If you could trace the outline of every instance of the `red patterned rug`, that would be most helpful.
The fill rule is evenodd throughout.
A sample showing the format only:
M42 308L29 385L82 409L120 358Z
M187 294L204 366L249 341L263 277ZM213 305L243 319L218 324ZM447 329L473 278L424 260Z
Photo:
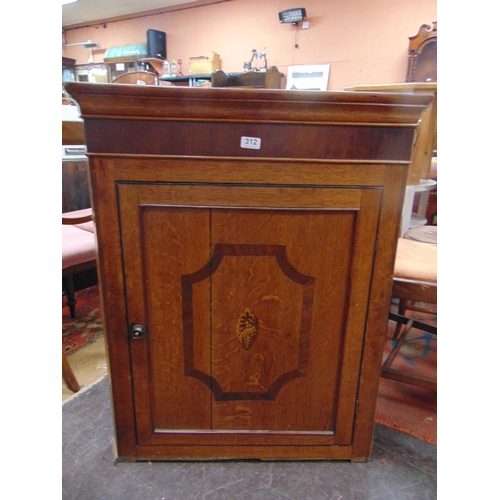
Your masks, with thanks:
M63 344L64 351L66 355L70 355L91 344L99 338L104 336L99 293L98 285L80 291L75 294L77 300L76 305L76 319L72 319L70 316L69 308L66 304L66 297L63 297L62 322Z
M397 429L433 444L437 445L437 392L404 383L381 378L378 396L376 414L376 422ZM406 342L392 365L396 370L409 374L418 374L430 379L437 380L437 341L435 335L415 329L411 331ZM410 317L433 326L437 326L437 317L435 309L429 309L429 313L411 311L407 311L406 316ZM396 324L390 320L385 347L384 358L386 358L394 344L392 337ZM393 307L393 313L397 311Z

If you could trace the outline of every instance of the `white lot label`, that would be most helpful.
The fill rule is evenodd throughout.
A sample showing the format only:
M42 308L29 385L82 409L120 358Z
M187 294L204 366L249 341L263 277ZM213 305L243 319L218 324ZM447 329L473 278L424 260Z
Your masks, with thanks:
M261 139L259 138L251 137L247 137L243 136L242 138L241 136L240 146L241 148L254 149L260 149L261 145Z

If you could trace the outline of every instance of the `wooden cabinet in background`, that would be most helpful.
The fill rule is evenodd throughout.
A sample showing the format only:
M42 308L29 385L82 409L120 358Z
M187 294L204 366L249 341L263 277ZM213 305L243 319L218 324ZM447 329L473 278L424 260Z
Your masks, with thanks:
M392 271L408 163L418 119L433 98L427 95L297 92L274 90L192 89L134 86L67 84L67 89L80 105L85 125L99 253L99 267L115 421L117 458L122 460L189 459L346 459L363 462L370 457L378 383L390 301Z
M406 82L437 82L437 22L433 22L432 25L421 25L417 34L409 37L408 62Z
M73 106L63 106L62 137L62 213L90 207L90 194L88 161L85 155L85 139L84 124L78 115L77 108Z
M286 83L284 74L280 72L276 66L272 66L264 71L251 71L240 73L229 73L227 74L220 69L211 74L211 87L236 87L257 88L280 89L284 89Z
M90 199L90 193L88 169L88 160L76 160L78 161L62 160L62 211L63 213L86 208L90 208L91 204Z
M431 103L421 115L421 119L412 154L411 163L408 171L407 182L408 185L419 185L422 180L429 179L430 175L433 152L437 147L437 82L413 82L409 83L377 84L346 87L345 91L380 92L394 92L424 94L433 94L434 98Z

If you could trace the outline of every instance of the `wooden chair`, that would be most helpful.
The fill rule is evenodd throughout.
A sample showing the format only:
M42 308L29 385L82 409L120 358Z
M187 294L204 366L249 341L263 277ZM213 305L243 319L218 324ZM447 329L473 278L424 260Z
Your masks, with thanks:
M405 374L392 367L394 360L404 344L411 329L421 330L437 336L437 328L419 321L404 316L409 308L409 302L414 301L437 305L437 245L401 238L398 241L393 281L392 296L399 299L399 307L398 314L391 314L389 318L397 323L394 339L396 342L392 350L382 365L382 377L422 387L433 390L437 390L437 381L422 376ZM421 310L416 307L411 307L412 310ZM404 330L400 330L404 324Z
M62 275L69 308L71 317L75 319L75 306L76 302L74 290L73 275L79 272L95 268L97 255L91 209L84 209L71 212L64 213L62 217Z
M395 265L393 284L393 296L400 299L399 309L398 314L405 315L408 308L409 301L423 302L429 304L437 304L437 245L404 238L400 238L398 242Z
M264 71L251 71L243 73L227 74L220 70L212 73L211 80L211 87L236 87L278 89L284 88L284 74L280 73L277 67L273 66Z
M71 317L75 318L76 314L75 307L76 303L73 279L73 274L96 267L96 247L94 233L94 228L91 209L84 209L76 211L64 213L62 217L62 274L65 285L65 290ZM62 355L62 376L69 389L75 392L79 392L80 386L74 374L63 350Z
M113 80L112 83L125 84L153 85L158 85L158 80L157 76L153 73L141 71L137 71L133 72L130 72L120 75Z

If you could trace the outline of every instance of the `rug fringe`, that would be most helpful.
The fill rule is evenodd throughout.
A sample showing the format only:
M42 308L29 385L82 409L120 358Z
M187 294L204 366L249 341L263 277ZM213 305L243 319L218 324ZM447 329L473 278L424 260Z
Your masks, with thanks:
M383 419L377 418L375 419L376 423L377 423L396 430L403 432L412 436L418 439L425 441L430 444L437 446L437 441L433 438L414 431L410 429L391 422L384 421Z

